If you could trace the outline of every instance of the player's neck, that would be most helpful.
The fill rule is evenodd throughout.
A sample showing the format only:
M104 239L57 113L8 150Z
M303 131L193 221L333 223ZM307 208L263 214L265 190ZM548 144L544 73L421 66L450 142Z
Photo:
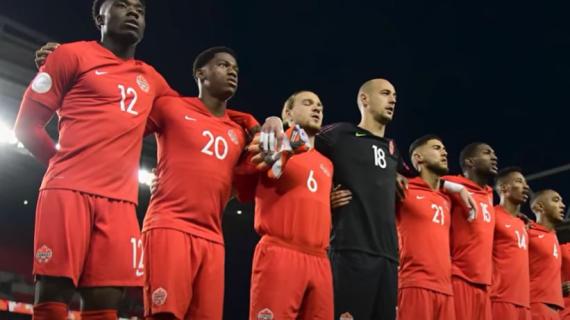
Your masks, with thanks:
M214 97L206 92L207 91L201 91L199 97L200 99L204 104L209 111L215 116L220 117L224 115L226 110L227 105L227 101L218 99L219 98Z
M540 226L541 225L549 230L553 230L555 227L555 223L544 217L542 216L544 215L539 215L537 218L537 222Z
M486 177L481 176L469 171L465 171L464 174L465 177L474 182L481 187L486 187L488 184L488 178Z
M516 204L503 197L501 197L500 204L503 208L513 216L518 216L516 215L520 214L520 204Z
M134 58L136 49L136 44L130 45L125 45L125 44L115 40L107 35L103 34L100 41L101 45L110 51L116 56L124 60L130 59Z
M424 169L420 171L420 177L425 181L432 190L438 190L440 185L441 177L438 175L428 170Z
M358 125L358 127L362 128L368 131L374 135L380 137L384 137L385 133L386 125L378 122L376 121L371 117L365 117L367 116L363 117Z

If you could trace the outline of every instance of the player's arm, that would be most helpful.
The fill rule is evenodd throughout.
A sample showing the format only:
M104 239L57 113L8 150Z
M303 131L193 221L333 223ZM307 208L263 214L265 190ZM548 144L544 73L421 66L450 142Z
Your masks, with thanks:
M54 111L38 102L31 99L26 95L22 101L14 128L16 136L31 154L42 163L47 166L51 158L56 152L55 144L45 129L53 115Z
M452 196L457 198L459 203L460 203L466 208L468 213L468 218L467 216L468 221L473 221L476 217L477 212L476 208L477 208L476 204L472 197L464 186L458 183L453 182L444 180L442 187L445 192Z

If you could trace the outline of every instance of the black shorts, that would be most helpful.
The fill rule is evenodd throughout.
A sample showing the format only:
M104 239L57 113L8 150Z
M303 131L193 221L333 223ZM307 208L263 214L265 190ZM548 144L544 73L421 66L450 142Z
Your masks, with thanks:
M390 320L396 318L398 278L398 264L394 261L380 256L376 256L361 252L344 250L340 251L331 250L329 254L333 273L335 314L334 320L347 320L354 319L362 320L375 319Z

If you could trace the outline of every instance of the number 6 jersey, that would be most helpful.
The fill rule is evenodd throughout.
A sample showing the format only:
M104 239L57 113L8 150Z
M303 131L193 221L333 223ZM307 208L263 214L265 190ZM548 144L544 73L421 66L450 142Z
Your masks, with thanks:
M59 118L59 149L51 159L40 189L68 189L120 200L137 203L138 191L138 167L142 144L142 138L148 115L156 97L168 94L175 94L156 70L143 62L133 59L123 60L95 41L83 41L61 45L51 54L26 91L24 98L33 100L56 112Z
M149 126L156 131L158 149L157 160L157 170L158 180L157 189L150 202L144 222L143 231L155 228L169 228L192 234L215 242L223 244L221 221L223 211L231 195L233 171L239 160L246 143L245 133L239 124L235 123L228 117L227 113L220 117L213 116L199 98L163 97L158 99L149 118Z

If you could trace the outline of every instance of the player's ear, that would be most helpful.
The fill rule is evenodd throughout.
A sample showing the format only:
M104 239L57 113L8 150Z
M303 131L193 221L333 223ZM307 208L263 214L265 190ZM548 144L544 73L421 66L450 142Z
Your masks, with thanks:
M98 15L97 15L95 19L96 25L98 29L102 29L101 28L104 24L104 15L100 14Z
M204 80L205 76L204 70L201 68L199 69L197 69L195 75L196 80L200 82Z
M368 104L368 98L367 94L363 93L365 92L360 92L359 95L359 99L361 102L362 106L365 106L365 108Z

